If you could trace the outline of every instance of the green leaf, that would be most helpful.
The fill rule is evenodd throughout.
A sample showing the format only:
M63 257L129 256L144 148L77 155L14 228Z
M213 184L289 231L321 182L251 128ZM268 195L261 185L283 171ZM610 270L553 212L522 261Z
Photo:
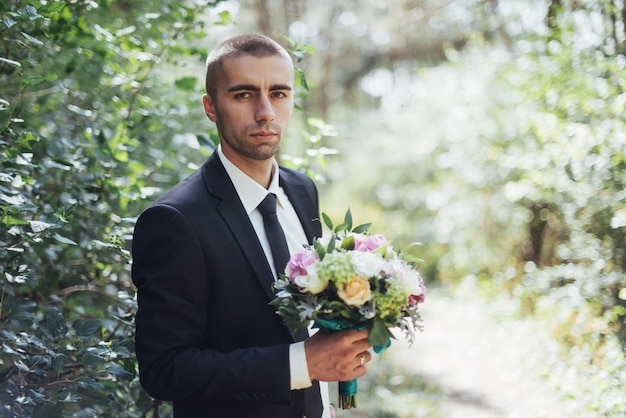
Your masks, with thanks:
M28 221L27 221L23 219L17 218L6 212L2 218L2 223L8 226L15 225L23 225L28 224Z
M371 345L385 347L388 343L388 342L392 335L386 326L384 320L379 317L375 317L373 321L372 326L369 332L368 340Z
M53 238L59 242L66 244L73 245L78 245L77 243L67 238L62 236L57 233L53 233L52 236Z
M29 221L30 225L31 228L34 233L39 233L51 228L53 228L57 225L51 223L40 221Z
M190 76L186 76L178 79L175 82L176 87L177 87L182 90L187 91L195 91L196 89L197 79L194 77Z
M348 230L348 226L345 222L340 224L335 227L334 232L337 233Z
M0 56L0 61L17 67L21 67L21 63L16 61L1 57Z
M22 32L22 35L29 41L34 44L39 45L43 45L45 44L41 41L31 36L26 33Z
M8 18L0 19L0 21L8 28L10 28L17 23L16 21L7 17Z
M112 341L111 345L111 349L116 353L118 357L133 357L134 348L134 344L133 339L129 338L125 338L121 339L117 339Z
M40 324L41 329L49 336L53 338L57 338L61 337L65 335L67 331L64 318L61 313L57 308L52 308L47 310L44 316L44 320Z
M56 74L45 74L47 75L37 76L33 76L23 80L24 84L29 85L36 85L41 83L42 82L54 81L54 80L58 79L58 75Z
M129 372L125 370L121 367L116 365L111 366L107 368L108 373L122 380L126 380L129 381L133 379L134 378L134 374Z
M371 227L372 223L367 223L359 225L352 230L352 232L359 234L365 232Z
M325 213L321 213L324 224L328 227L328 229L332 231L334 227L333 223L329 216Z
M334 251L335 249L336 243L336 239L335 241L334 237L331 237L331 238L327 247L327 253L330 253Z
M63 353L56 353L52 360L52 369L56 371L58 373L60 372L64 369L66 364L68 360L68 356Z
M81 338L88 338L94 335L98 331L99 331L102 325L100 319L91 318L89 319L82 320L75 322L74 329L77 335Z
M219 142L219 137L210 135L208 136L204 134L197 134L196 136L201 146L205 146L209 148L210 150L214 150L217 146Z
M38 14L36 8L30 5L28 6L27 6L22 9L18 10L18 15L22 17L27 17L30 21L35 20L44 16L42 16ZM32 2L34 3L38 6L42 5L41 4L40 2Z
M63 1L52 1L54 2L49 2L45 5L39 9L39 12L43 14L49 14L58 12L62 11L65 7L67 2Z
M346 231L350 231L352 229L353 221L351 211L352 210L348 209L345 214L344 219L345 229Z
M326 254L326 250L324 248L319 242L318 240L315 240L313 244L313 246L317 253L320 259L322 259L324 258Z
M90 377L87 377L78 382L78 386L82 388L94 390L100 390L104 389L104 387L101 383L97 382L94 378Z
M22 298L5 297L2 307L2 311L3 317L24 327L28 327L35 322L36 317L34 312L36 308L36 303L28 299Z
M308 92L309 91L309 87L305 74L301 69L295 68L294 70L295 74L295 78L297 85L301 86L303 88Z
M98 354L99 352L95 349L90 349L84 353L81 360L83 365L87 367L97 367L104 362L104 358Z

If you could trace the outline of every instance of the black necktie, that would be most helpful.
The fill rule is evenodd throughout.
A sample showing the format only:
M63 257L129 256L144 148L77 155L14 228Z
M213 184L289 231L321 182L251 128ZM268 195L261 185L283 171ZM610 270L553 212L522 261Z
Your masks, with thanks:
M264 200L259 204L258 208L263 217L265 231L269 242L272 253L277 275L283 274L290 257L288 248L284 232L278 220L276 212L276 196L272 193L268 193ZM307 417L322 417L323 408L318 381L314 381L312 387L301 392L304 411ZM308 331L305 329L296 332L296 341L302 341L308 337Z
M289 260L289 252L285 236L282 228L278 220L276 212L276 195L272 193L268 193L264 200L259 204L258 208L263 216L264 225L267 237L272 253L275 269L278 276L283 273Z

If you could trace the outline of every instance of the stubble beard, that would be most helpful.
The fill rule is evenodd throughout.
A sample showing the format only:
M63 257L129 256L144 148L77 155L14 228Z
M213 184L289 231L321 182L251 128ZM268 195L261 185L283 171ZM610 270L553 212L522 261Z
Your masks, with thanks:
M282 129L277 124L270 124L267 126L262 128L276 132L280 140L275 143L262 143L256 144L241 140L232 139L226 131L221 137L221 140L225 142L233 151L247 158L261 161L273 158L278 152L282 139ZM261 129L257 126L249 126L242 130L241 135L234 135L235 138L247 138L250 132L257 131Z

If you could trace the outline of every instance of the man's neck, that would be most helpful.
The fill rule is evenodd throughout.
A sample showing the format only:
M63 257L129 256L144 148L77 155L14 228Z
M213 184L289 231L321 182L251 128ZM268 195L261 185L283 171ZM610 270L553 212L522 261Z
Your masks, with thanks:
M234 165L259 184L266 189L268 189L274 174L275 163L273 158L262 160L254 160L242 157L235 153L229 152L229 150L222 146L222 151L225 157Z

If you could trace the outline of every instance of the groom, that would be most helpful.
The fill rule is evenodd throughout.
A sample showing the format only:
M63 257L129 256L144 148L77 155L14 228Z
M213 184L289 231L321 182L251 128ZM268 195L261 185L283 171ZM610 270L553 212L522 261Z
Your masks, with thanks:
M242 35L224 41L208 56L206 71L206 93L203 103L206 115L216 125L220 139L219 147L199 170L161 196L137 220L133 240L133 280L138 290L138 311L136 317L136 349L142 386L156 399L172 401L176 418L288 418L299 417L318 418L331 416L327 390L320 390L319 382L352 380L367 373L363 363L371 360L366 331L347 331L330 334L318 332L311 336L291 333L268 303L273 299L272 283L284 266L274 267L272 250L258 206L270 192L276 196L277 215L292 253L321 235L316 187L308 177L296 171L279 167L275 159L294 106L294 68L289 54L275 41L260 35Z

